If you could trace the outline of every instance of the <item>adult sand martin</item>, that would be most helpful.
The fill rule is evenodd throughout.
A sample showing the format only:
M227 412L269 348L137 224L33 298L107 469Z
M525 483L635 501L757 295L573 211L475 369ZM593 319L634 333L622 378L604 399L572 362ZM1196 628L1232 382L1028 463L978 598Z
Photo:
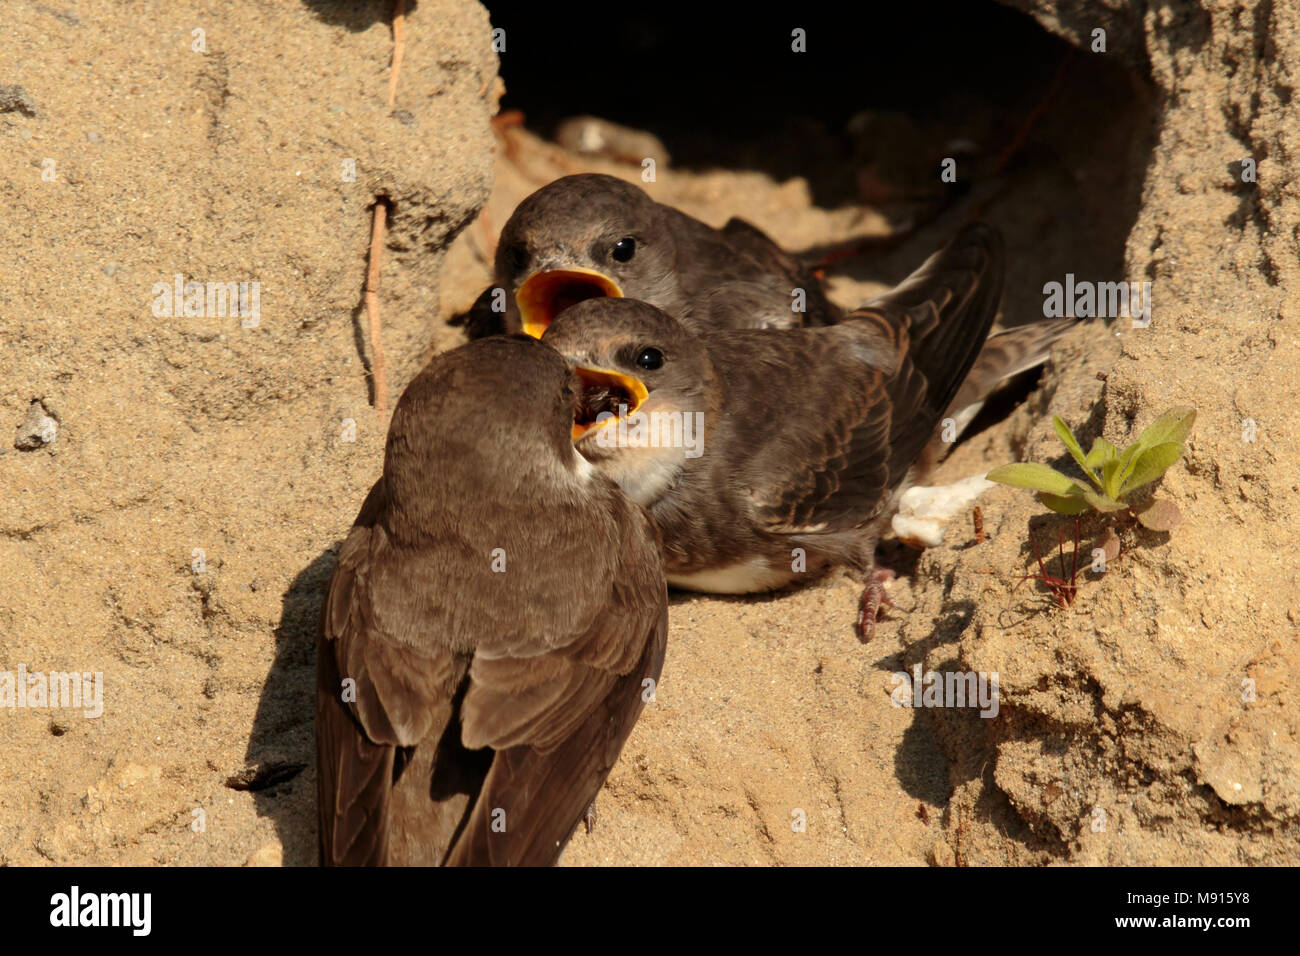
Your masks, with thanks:
M340 552L323 611L318 642L317 733L321 862L337 865L529 865L554 863L605 780L643 706L646 682L658 680L666 641L666 591L657 537L643 510L576 453L571 440L578 383L559 355L532 339L514 335L476 342L437 357L408 386L393 414L383 468Z
M672 314L690 329L702 333L729 328L789 328L830 324L840 315L807 267L753 226L735 217L718 230L669 206L657 203L637 186L604 174L581 174L562 177L531 194L516 209L502 231L495 258L495 282L470 312L471 337L502 330L539 336L562 310L575 303L592 297L625 297L646 301ZM495 289L503 289L505 312L494 317L489 306Z
M1001 239L991 228L976 223L965 228L904 282L831 327L804 329L716 330L701 336L650 304L624 299L598 298L575 305L557 318L542 339L566 357L584 384L574 435L577 449L647 509L662 532L669 584L722 594L773 590L839 564L855 569L865 585L858 621L859 636L868 637L885 594L874 564L875 544L897 498L925 464L925 448L984 344L1000 300L1004 271ZM687 434L689 421L697 422L694 454L674 436Z

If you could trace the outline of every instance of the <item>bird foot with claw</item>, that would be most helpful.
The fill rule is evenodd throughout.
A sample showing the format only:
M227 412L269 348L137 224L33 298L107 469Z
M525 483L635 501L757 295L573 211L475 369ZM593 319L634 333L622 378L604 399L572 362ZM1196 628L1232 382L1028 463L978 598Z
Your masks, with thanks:
M885 588L886 584L894 579L895 575L893 571L881 568L873 570L867 577L860 600L859 609L855 630L859 639L863 643L869 642L873 634L878 612L882 606L895 607Z

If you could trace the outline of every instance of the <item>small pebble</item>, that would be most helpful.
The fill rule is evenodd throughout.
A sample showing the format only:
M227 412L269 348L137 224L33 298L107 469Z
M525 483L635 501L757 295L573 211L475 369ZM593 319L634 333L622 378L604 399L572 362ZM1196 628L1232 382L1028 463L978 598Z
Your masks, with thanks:
M32 450L54 442L57 436L58 422L50 415L41 400L31 402L23 421L17 426L14 446L20 450Z
M36 117L39 111L34 100L24 87L17 85L0 85L0 113L7 112L18 112L30 117Z
M103 135L95 131L87 131L85 135L88 141L94 143L99 143L103 141Z
M104 265L102 268L103 273L107 276L111 277L115 275L118 269L117 263L111 262Z

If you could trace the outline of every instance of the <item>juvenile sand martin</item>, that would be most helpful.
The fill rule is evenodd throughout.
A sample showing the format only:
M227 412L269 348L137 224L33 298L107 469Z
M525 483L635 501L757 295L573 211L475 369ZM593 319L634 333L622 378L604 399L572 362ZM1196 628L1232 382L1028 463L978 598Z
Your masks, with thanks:
M593 297L625 297L646 301L672 314L694 332L731 328L785 328L829 324L840 315L807 267L753 226L735 217L718 230L669 206L655 202L640 187L604 174L580 174L563 177L530 194L516 209L502 231L495 258L495 282L470 312L471 337L506 330L540 336L556 315L574 303ZM505 314L493 316L488 305L494 289L505 290ZM801 312L794 311L796 288L803 291Z
M885 594L874 564L874 547L898 497L925 466L927 444L981 350L999 305L1004 271L1001 239L991 227L970 224L899 286L845 317L839 324L823 328L716 330L701 336L653 305L628 299L595 298L568 309L549 326L542 340L563 354L584 384L574 435L578 450L648 510L662 533L669 584L722 594L772 590L838 565L852 567L865 584L858 622L859 635L868 637ZM669 442L623 441L621 434L636 434L621 419L669 431L682 415L701 421L702 439L695 457Z
M724 328L789 328L834 324L844 313L828 299L809 265L740 218L733 218L720 231L653 200L641 188L608 175L582 174L564 177L541 188L521 203L503 230L496 257L494 283L469 313L470 337L520 329L536 336L566 307L589 298L605 296L640 299L666 311L698 334ZM992 333L948 412L963 430L999 384L1045 362L1055 341L1076 322L1073 318L1035 322ZM794 289L804 290L806 312L792 311ZM501 289L504 314L491 311L494 290Z

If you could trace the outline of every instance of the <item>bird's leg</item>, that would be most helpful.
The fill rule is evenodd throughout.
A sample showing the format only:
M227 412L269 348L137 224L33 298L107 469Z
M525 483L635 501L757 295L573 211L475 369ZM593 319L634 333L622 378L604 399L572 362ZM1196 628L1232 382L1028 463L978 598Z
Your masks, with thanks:
M597 818L596 800L593 798L591 803L584 812L583 821L585 828L585 833L590 834L593 832Z
M883 606L894 607L884 586L895 577L894 571L885 568L875 568L866 575L864 582L864 589L860 599L859 611L855 629L860 641L866 643L872 637L879 609Z

